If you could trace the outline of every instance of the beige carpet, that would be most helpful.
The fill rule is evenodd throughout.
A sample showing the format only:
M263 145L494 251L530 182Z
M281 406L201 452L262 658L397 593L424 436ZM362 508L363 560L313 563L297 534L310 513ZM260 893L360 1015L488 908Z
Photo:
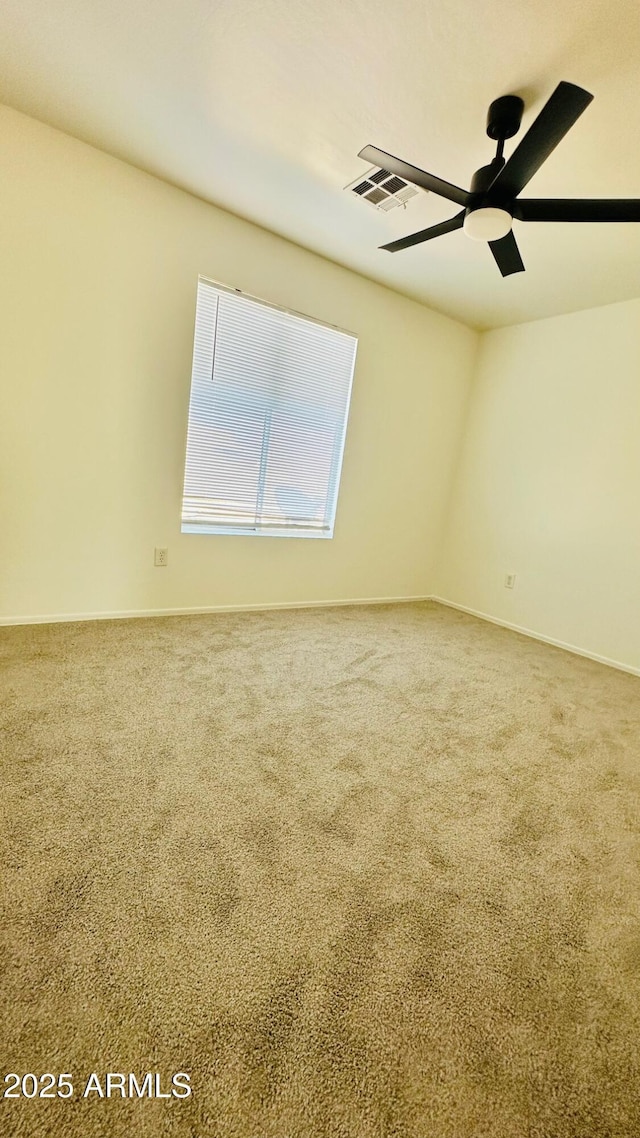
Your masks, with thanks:
M636 1138L640 1133L640 680L434 605L423 604L9 628L0 631L3 723L3 1071L19 1073L72 1073L74 1098L1 1100L0 1132L9 1136L72 1138L491 1138ZM81 1097L90 1073L159 1073L163 1093L175 1072L189 1072L194 1093L187 1099Z

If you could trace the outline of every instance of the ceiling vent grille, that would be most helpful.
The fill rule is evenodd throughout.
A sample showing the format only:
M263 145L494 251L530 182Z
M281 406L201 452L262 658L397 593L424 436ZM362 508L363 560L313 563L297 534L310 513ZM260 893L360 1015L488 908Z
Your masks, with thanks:
M408 201L419 193L417 188L395 175L386 170L372 167L364 177L359 177L344 188L361 197L375 207L387 211L398 206L405 207Z

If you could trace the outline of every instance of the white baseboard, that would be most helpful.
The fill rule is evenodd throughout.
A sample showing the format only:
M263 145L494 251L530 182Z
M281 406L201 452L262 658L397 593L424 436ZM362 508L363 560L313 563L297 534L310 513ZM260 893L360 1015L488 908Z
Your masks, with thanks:
M584 649L436 595L416 595L322 600L231 605L203 606L80 613L46 614L13 616L0 616L0 626L5 626L146 618L172 616L243 612L260 612L273 610L323 608L411 603L430 601L455 609L488 622L636 676L640 676L640 669Z
M501 619L441 597L433 595L429 599L437 603L463 612L491 623L581 656L640 677L640 669L584 649Z
M242 612L258 612L285 609L299 609L350 606L361 606L420 602L432 600L427 594L416 596L398 596L287 602L171 608L75 613L10 616L0 616L0 626L58 623L68 623L103 620L131 619L152 617Z

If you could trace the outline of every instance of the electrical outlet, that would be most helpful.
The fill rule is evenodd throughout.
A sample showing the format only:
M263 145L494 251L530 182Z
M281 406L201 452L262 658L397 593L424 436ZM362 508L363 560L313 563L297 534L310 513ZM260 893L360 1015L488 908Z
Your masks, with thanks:
M160 548L156 547L154 555L154 565L157 567L166 567L168 564L168 548Z
M510 573L505 576L504 584L506 588L514 589L516 578L516 573Z

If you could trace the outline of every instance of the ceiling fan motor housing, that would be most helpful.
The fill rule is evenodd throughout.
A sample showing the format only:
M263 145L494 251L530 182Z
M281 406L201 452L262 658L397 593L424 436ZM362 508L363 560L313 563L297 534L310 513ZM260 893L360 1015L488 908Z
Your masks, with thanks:
M478 196L478 200L477 204L480 204L481 197L486 193L499 172L504 165L504 158L494 158L490 164L481 167L473 174L471 182L471 193Z
M503 203L487 200L487 192L495 178L504 165L504 158L496 157L491 163L478 169L473 176L471 184L471 194L475 197L466 209L463 226L466 235L476 241L492 241L501 239L511 230L512 218L510 211L504 208Z

